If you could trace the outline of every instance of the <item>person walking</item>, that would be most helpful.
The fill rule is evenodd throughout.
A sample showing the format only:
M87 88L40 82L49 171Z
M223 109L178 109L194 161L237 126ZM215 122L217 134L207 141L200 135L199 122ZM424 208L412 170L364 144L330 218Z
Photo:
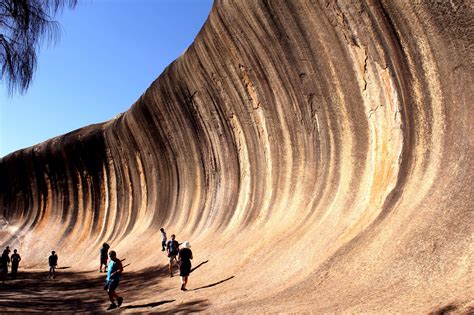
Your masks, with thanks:
M9 255L10 251L9 246L6 246L5 250L4 250L0 259L0 277L2 281L3 285L5 282L4 282L7 277L8 273L8 266L10 262L10 258Z
M49 272L49 277L51 278L55 278L55 270L57 266L58 258L55 251L52 251L51 254L48 259L49 267L50 267Z
M180 268L181 286L181 290L183 291L187 291L186 287L191 270L191 260L193 259L193 255L191 250L191 246L190 242L186 241L182 244L182 248L179 250L178 257L178 263Z
M100 272L102 272L102 266L104 266L104 272L107 272L108 253L108 251L110 247L107 243L103 243L103 245L101 249L100 250Z
M0 281L3 283L1 284L5 284L6 275L5 275L3 262L1 260L0 263Z
M165 231L164 228L160 228L160 231L162 235L162 251L165 251L166 249L167 236Z
M16 279L17 274L19 265L20 260L21 262L21 258L20 256L17 252L17 249L14 249L14 254L11 255L11 267L12 267L11 271L11 275L13 279Z
M172 233L171 238L167 243L167 247L166 248L169 260L169 269L170 277L173 277L173 269L172 271L173 265L173 261L177 261L176 255L177 256L179 252L179 245L178 241L175 240L175 235L173 234Z
M11 261L9 255L10 251L9 246L6 246L6 247L3 252L1 258L1 263L3 266L3 271L5 275L5 277L8 273L8 268Z
M107 310L111 310L121 306L123 302L123 297L118 296L116 292L115 292L118 286L120 281L120 277L123 271L123 267L120 259L118 259L115 251L110 251L109 255L110 259L108 266L107 276L106 281L104 288L107 292L111 303ZM117 304L115 304L114 297L117 301Z

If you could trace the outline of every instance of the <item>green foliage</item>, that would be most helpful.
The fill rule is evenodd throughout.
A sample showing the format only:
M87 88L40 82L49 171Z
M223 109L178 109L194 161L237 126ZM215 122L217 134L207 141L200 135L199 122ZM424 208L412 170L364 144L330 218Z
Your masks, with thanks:
M36 68L37 60L36 52L43 41L51 43L57 40L58 36L58 24L53 19L54 15L66 7L72 8L76 6L78 0L0 0L0 78L2 83L6 84L9 93L16 91L23 93L27 90L32 80L33 74Z

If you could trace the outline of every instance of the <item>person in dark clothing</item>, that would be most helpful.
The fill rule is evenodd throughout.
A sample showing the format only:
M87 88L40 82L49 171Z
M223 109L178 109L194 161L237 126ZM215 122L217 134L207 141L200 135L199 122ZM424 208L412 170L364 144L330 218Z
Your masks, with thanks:
M50 269L49 270L49 275L51 278L55 278L55 270L57 266L58 258L58 257L55 252L56 251L52 251L51 255L49 257L48 261Z
M162 251L165 251L166 249L167 236L165 231L164 228L160 228L160 231L162 235Z
M2 280L6 279L8 272L8 267L10 263L10 259L9 255L10 251L9 246L6 246L6 247L2 254L0 261L1 268L0 268L2 273L1 276Z
M4 271L4 267L2 262L0 260L0 282L1 280L2 284L5 284L6 275Z
M3 264L5 274L9 273L8 272L8 267L11 261L9 255L10 251L9 246L6 246L6 247L2 254L1 260L2 266Z
M14 254L11 255L11 267L12 267L11 271L11 275L13 279L17 279L16 278L20 260L21 262L21 258L20 256L17 252L17 249L14 249Z
M176 235L172 234L170 239L167 244L167 248L166 248L169 260L169 267L170 277L173 277L173 273L172 269L173 265L173 261L175 261L177 262L176 256L178 255L179 251L179 243L175 240L175 236Z
M180 271L181 283L182 283L181 288L182 291L187 291L186 287L191 270L191 260L193 259L193 255L191 250L191 246L190 242L186 241L182 244L182 248L179 250L178 259L178 263L180 267Z
M102 266L104 266L104 272L108 272L107 271L108 251L110 247L107 243L103 243L103 245L101 249L100 250L100 272L102 272Z
M104 287L108 294L111 303L107 310L111 310L121 306L123 302L123 297L118 296L116 292L115 292L118 286L120 281L120 277L123 271L123 266L121 260L117 258L117 255L115 251L110 251L109 255L110 257L110 261L108 265L108 270L106 279L106 283ZM117 304L115 304L114 297L117 301Z

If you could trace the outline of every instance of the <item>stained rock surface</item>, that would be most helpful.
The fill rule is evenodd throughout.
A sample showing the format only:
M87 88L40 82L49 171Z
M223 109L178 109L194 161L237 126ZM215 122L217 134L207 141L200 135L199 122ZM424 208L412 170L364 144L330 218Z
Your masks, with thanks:
M206 261L191 275L189 287L197 290L181 294L177 278L142 277L138 296L148 308L171 310L173 304L192 305L200 303L200 308L182 310L264 312L282 311L423 313L448 311L467 312L474 310L473 177L474 23L473 4L469 1L368 0L358 1L263 0L259 1L216 1L208 19L192 45L161 74L128 111L107 122L86 127L11 154L0 160L0 244L18 248L24 257L23 268L44 267L50 249L59 252L60 264L82 271L97 269L98 249L105 240L130 264L126 269L130 273L164 267L168 260L160 251L160 226L193 244L195 266ZM153 304L158 298L176 302Z

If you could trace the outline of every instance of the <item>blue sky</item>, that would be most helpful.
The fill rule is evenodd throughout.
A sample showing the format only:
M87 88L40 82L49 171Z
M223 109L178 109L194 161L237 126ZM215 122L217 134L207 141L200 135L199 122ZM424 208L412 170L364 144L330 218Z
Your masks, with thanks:
M38 68L31 86L24 95L16 94L9 96L4 82L0 86L0 157L19 149L27 147L87 125L109 120L119 113L127 110L133 103L160 74L168 64L178 57L192 42L206 20L212 5L212 0L79 0L79 5L73 10L65 10L55 18L61 24L61 37L55 45L43 45L38 54Z

